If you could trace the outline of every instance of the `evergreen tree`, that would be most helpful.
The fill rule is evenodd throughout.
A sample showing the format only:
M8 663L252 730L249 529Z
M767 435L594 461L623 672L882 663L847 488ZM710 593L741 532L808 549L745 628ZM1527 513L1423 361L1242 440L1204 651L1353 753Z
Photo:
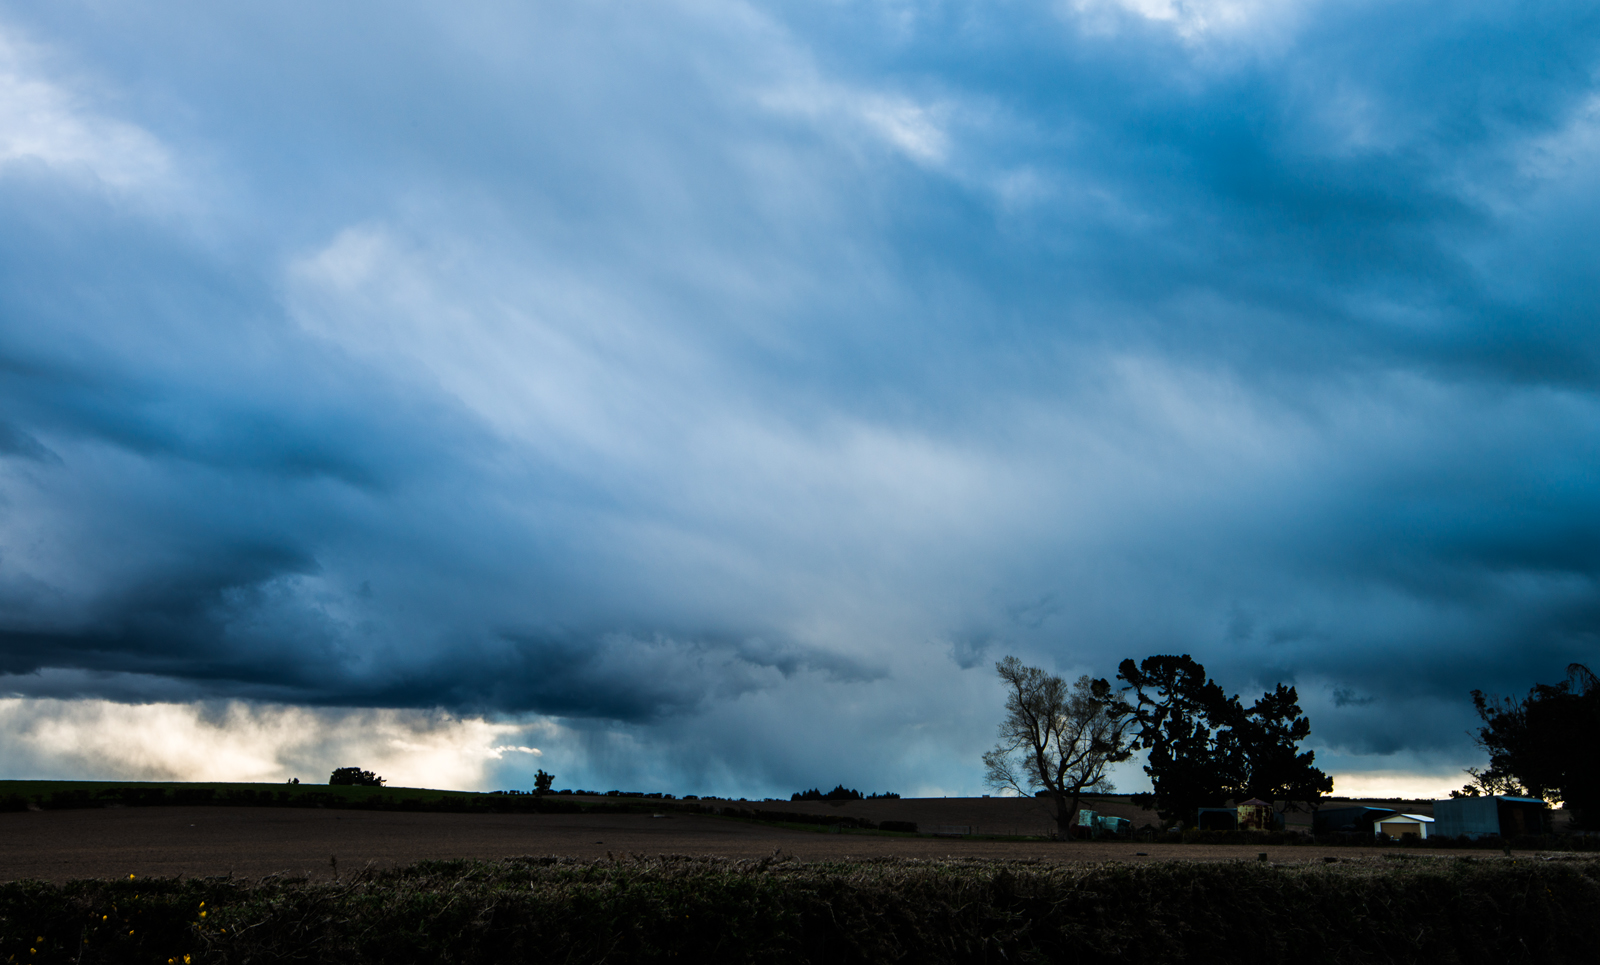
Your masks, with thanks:
M1299 751L1298 744L1310 734L1310 720L1301 713L1295 688L1279 684L1248 708L1207 677L1203 666L1187 655L1156 655L1136 664L1130 659L1122 661L1118 675L1136 695L1134 715L1139 725L1138 745L1149 752L1145 772L1151 777L1153 793L1135 796L1136 803L1153 804L1164 821L1188 826L1194 822L1199 808L1220 806L1254 797L1269 801L1311 802L1332 790L1332 779L1314 766L1314 751Z

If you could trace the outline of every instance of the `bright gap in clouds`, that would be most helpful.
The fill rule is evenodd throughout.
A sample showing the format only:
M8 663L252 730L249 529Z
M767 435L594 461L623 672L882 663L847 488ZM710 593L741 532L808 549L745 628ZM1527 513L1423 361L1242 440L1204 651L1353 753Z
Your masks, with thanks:
M303 783L325 783L334 767L358 766L383 776L390 786L477 790L491 789L507 756L540 758L541 749L506 742L552 732L547 725L514 724L437 713L391 710L318 709L239 702L130 704L90 699L77 700L0 698L0 730L8 736L0 746L0 772L12 779L85 779L138 781L283 782L296 777Z
M1447 798L1452 791L1460 790L1467 781L1467 776L1461 772L1445 775L1399 771L1373 771L1350 773L1332 773L1335 783L1334 796L1354 799L1377 800L1395 799L1410 800L1435 800Z

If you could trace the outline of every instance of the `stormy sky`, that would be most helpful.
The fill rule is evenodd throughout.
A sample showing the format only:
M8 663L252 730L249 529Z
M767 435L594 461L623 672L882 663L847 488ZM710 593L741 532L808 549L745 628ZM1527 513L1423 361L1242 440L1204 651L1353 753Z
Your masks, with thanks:
M568 786L761 795L836 784L911 794L977 793L1003 699L991 665L1008 653L1063 674L1111 676L1122 657L1191 652L1232 692L1296 684L1336 792L1447 790L1472 763L1470 689L1515 693L1600 654L1600 10L1590 1L879 0L379 3L0 1L0 769L8 776L320 779L332 765L380 766L408 784L526 787L539 766Z

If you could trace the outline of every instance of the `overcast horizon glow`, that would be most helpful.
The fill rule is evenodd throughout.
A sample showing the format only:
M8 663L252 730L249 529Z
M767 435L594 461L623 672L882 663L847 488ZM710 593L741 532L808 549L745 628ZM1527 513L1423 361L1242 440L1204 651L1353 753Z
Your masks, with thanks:
M1515 694L1600 658L1600 329L1600 9L1589 3L1078 0L1071 2L758 2L370 4L0 3L0 713L5 776L309 780L349 763L425 786L526 787L542 766L563 786L762 796L833 784L908 794L977 794L1003 699L991 665L1007 653L1066 675L1113 676L1121 658L1187 652L1247 699L1280 681L1296 684L1336 793L1443 794L1476 763L1470 690Z

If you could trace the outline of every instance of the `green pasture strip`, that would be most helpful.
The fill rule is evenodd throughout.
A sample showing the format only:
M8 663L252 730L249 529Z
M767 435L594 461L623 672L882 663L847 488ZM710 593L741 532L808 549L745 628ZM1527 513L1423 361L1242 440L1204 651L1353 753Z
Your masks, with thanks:
M577 802L568 797L499 794L424 788L231 782L11 781L0 781L0 810L57 809L190 805L205 806L261 806L340 807L389 810L527 812L542 813L573 813L595 809L616 809L628 799Z
M385 786L376 788L367 786L249 782L183 782L0 780L0 796L15 794L28 797L37 797L63 791L81 790L95 792L125 788L154 789L170 792L177 790L208 789L218 792L235 791L305 793L330 793L354 800L375 793L396 793L428 799L435 799L445 796L477 796L483 792Z
M83 881L57 886L29 881L0 885L0 961L59 963L438 963L829 963L1230 963L1314 965L1353 963L1590 963L1600 942L1600 861L1443 857L1282 866L1254 862L1051 865L1027 862L894 860L808 864L776 859L753 861L665 856L598 861L530 857L492 862L432 862L325 883L289 878Z

